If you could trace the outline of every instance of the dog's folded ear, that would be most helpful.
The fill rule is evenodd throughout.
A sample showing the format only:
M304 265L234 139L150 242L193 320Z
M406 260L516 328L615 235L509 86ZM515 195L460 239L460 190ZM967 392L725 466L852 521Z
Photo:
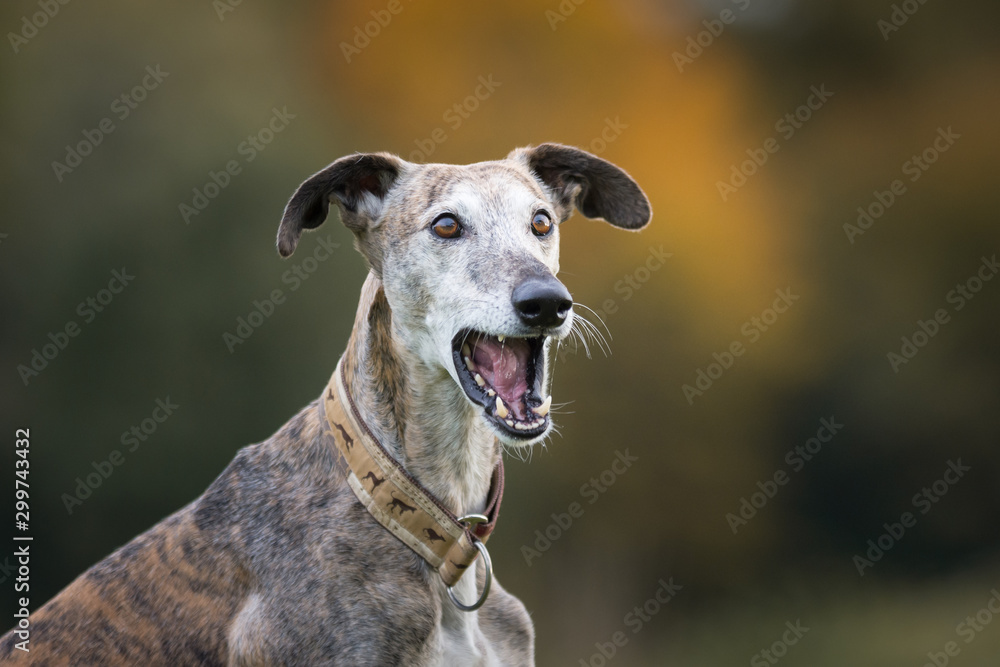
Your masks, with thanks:
M561 220L568 219L574 206L586 217L602 219L619 228L637 230L647 225L652 215L650 203L636 182L623 170L613 164L583 150L555 143L545 143L537 146L518 149L509 154L509 159L524 160L537 178L546 185L556 198Z
M358 234L381 216L384 200L407 163L396 156L388 153L359 154L340 158L302 183L286 205L278 231L277 244L279 253L283 258L293 254L304 229L313 229L325 222L331 201L338 205L344 225Z

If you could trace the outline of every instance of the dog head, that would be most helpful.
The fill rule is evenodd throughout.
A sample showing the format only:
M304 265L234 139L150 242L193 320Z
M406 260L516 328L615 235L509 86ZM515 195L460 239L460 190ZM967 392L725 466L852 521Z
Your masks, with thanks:
M425 366L446 373L462 390L470 408L479 412L502 441L515 446L540 441L550 430L547 354L551 342L569 335L574 317L571 296L559 279L559 226L577 209L589 218L602 218L618 228L637 230L648 224L652 210L642 190L623 170L587 152L555 143L514 150L506 159L463 166L410 163L388 153L357 154L341 158L303 182L287 205L278 232L278 251L284 258L292 254L304 229L314 229L325 221L331 201L339 208L343 223L354 233L357 247L381 282L392 313L393 339Z

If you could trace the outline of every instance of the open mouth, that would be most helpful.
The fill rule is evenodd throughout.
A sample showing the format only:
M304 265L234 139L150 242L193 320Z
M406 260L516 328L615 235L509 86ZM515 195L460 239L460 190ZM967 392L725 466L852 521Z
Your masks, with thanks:
M542 398L542 371L544 360L544 337L517 338L491 335L475 331L462 331L453 340L453 356L461 386L472 401L483 407L487 418L502 432L517 440L530 440L544 433L550 422L551 396Z

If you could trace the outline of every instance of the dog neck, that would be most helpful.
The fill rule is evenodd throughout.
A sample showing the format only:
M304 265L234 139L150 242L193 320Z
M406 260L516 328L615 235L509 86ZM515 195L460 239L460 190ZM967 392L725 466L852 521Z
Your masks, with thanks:
M342 362L348 389L369 428L387 450L413 476L457 515L481 513L486 503L492 473L500 457L500 444L493 433L465 398L462 390L445 369L425 362L399 342L399 332L395 331L391 310L378 277L370 273L363 287L353 330Z

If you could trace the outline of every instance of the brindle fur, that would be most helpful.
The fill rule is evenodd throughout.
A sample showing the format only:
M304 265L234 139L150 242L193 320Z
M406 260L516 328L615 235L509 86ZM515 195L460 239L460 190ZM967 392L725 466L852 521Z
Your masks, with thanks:
M0 661L37 665L533 665L535 631L523 605L495 582L485 606L473 613L461 612L449 601L436 571L372 518L352 493L323 406L317 399L266 441L244 448L200 498L99 562L31 616L30 655L16 649L12 631L0 639ZM374 434L400 463L458 515L482 511L501 442L460 388L446 348L458 326L528 335L512 313L509 294L522 276L558 272L558 234L540 240L526 231L534 210L542 205L563 222L574 207L626 229L641 228L651 216L648 201L635 183L619 168L575 148L546 144L514 151L506 160L464 166L411 164L387 153L343 157L305 182L289 203L279 231L278 249L284 257L292 253L303 230L321 225L332 200L370 267L343 363L354 400ZM426 228L441 210L452 210L469 218L474 237L464 252L446 251ZM485 577L479 558L474 582L466 575L455 588L460 599L473 600ZM567 335L570 323L549 333L555 340Z

